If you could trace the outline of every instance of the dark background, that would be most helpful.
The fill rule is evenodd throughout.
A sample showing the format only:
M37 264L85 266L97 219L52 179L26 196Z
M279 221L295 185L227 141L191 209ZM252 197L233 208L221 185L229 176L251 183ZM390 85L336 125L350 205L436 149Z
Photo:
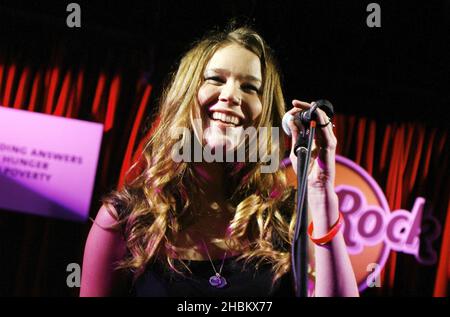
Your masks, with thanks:
M114 61L115 67L146 69L157 93L163 80L192 42L214 26L223 26L233 16L239 21L249 21L260 31L277 54L284 76L284 84L287 102L294 98L309 100L331 96L338 112L348 114L357 114L389 120L418 120L447 125L448 117L446 109L450 103L448 91L450 35L450 1L405 2L401 1L377 1L381 6L381 28L368 28L366 7L372 1L255 1L195 1L158 0L154 1L78 1L82 14L82 27L71 29L66 26L66 5L71 1L0 1L2 43L28 47L33 50L36 60L47 60L50 47L58 43L65 50L67 62L83 60L87 64L101 64L105 59Z
M450 99L448 91L450 39L450 1L424 1L417 3L402 1L377 1L381 6L381 28L368 28L366 22L368 1L190 1L159 0L155 1L76 1L81 7L82 28L69 29L66 25L66 5L72 1L0 1L0 53L6 61L24 62L36 65L46 65L55 60L63 67L85 66L87 78L102 69L111 74L121 70L125 79L134 78L144 71L146 80L153 85L151 104L146 114L151 116L167 74L175 68L179 59L193 41L215 26L222 27L233 17L240 21L248 21L263 35L278 57L283 74L284 91L288 106L293 98L310 101L321 98L329 98L340 114L362 116L382 122L421 122L428 126L443 128L448 127ZM90 224L80 224L6 212L0 216L0 260L1 266L0 295L64 296L77 295L78 289L68 289L65 282L67 264L72 262L81 263L84 243ZM108 188L96 185L90 216L95 216L99 206L98 198ZM422 289L410 290L411 294L431 296L431 285ZM111 187L117 182L117 169L111 173L107 186ZM89 109L82 109L80 117L90 121ZM122 107L120 111L126 116L127 107ZM127 128L119 125L118 131Z

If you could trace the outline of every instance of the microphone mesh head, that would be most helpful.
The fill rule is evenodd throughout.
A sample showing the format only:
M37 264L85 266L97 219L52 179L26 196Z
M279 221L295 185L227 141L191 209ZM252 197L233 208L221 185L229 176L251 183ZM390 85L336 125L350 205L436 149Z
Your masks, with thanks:
M291 120L293 120L294 116L289 113L287 113L283 116L282 123L282 127L285 133L289 136L291 136L291 131L289 127L288 122Z
M322 99L315 101L319 108L325 112L329 118L332 118L334 115L334 108L331 102L325 99Z

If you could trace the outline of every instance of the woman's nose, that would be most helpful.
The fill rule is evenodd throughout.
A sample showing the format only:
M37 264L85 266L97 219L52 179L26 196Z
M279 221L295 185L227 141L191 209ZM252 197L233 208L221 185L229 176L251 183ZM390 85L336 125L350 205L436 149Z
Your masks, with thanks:
M219 97L220 101L229 103L233 105L240 105L242 99L237 86L233 83L229 83L225 85L224 85Z

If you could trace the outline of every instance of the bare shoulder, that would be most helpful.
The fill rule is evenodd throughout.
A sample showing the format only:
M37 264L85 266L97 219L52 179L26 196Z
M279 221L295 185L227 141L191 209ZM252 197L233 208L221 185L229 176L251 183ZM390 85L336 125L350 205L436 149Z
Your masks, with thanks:
M98 212L96 217L95 222L96 223L101 226L112 226L117 224L118 222L119 217L116 209L113 205L109 204L103 204L100 208Z
M124 278L115 268L118 262L124 258L127 252L126 243L122 234L115 225L117 224L117 213L113 206L109 205L102 205L98 212L95 220L89 232L86 243L84 253L80 296L109 296L114 293L117 288L122 289L126 286L117 286L122 285Z

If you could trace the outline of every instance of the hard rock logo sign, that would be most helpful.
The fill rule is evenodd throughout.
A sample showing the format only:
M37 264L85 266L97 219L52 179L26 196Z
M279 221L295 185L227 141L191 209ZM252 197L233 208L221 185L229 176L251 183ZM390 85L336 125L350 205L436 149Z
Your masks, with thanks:
M430 216L427 220L432 222L432 232L427 232L427 236L421 235L422 227L422 221L425 199L421 197L417 197L411 211L402 209L391 211L384 194L374 179L360 166L348 159L341 156L336 156L336 177L335 190L339 198L339 208L344 216L344 223L343 232L347 247L359 287L360 292L369 287L379 286L379 277L391 250L414 255L418 261L424 264L434 264L436 255L427 241L420 241L421 238L431 241L439 235L440 227L437 221ZM294 186L296 181L294 172L290 168L286 170L289 183ZM419 248L421 244L428 248L426 257L419 256ZM288 166L290 162L284 162L284 166Z

